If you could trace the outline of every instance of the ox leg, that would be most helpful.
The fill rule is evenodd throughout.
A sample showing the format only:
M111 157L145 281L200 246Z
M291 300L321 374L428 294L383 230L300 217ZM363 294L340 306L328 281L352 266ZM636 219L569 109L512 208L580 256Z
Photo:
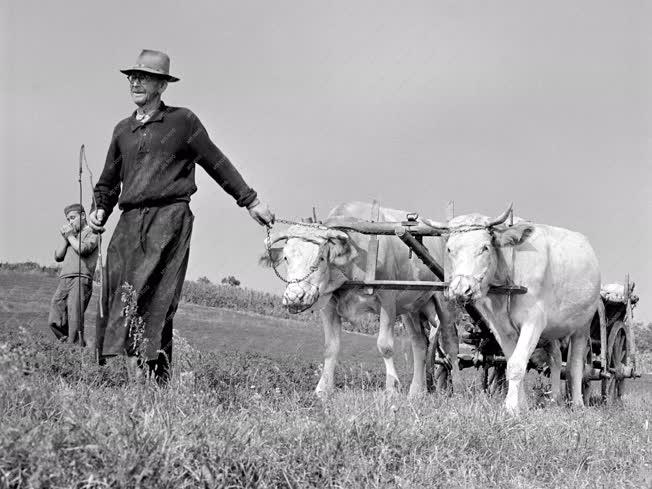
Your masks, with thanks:
M586 349L588 345L589 326L581 330L576 332L571 336L569 350L567 366L567 383L570 383L570 390L572 401L572 405L576 407L583 407L584 403L582 391L582 384L583 380L584 366L586 359Z
M527 410L527 400L524 383L523 381L526 373L529 360L540 338L544 323L539 314L523 323L517 343L513 353L509 357L507 363L506 375L508 382L508 390L505 402L505 406L508 412L517 416L522 410Z
M393 335L394 325L396 318L396 308L394 300L388 301L381 301L379 333L377 341L377 348L383 357L386 369L386 391L391 392L396 392L400 384L393 360L394 346L394 340Z
M560 344L559 340L553 339L546 345L546 349L548 356L548 364L550 371L550 375L552 399L555 403L560 404L562 400L561 383L561 378L562 358Z
M336 310L335 300L332 299L320 312L324 331L325 342L324 359L324 364L320 380L315 390L318 397L324 398L334 390L334 372L341 346L341 319Z
M413 357L413 376L409 391L409 396L414 396L426 392L426 374L425 370L426 362L426 354L428 346L428 341L422 328L418 317L418 313L414 314L406 314L402 316L404 323L407 327L411 342Z
M451 375L453 385L459 385L460 379L460 375L458 366L459 340L457 330L454 323L455 313L451 302L444 300L443 293L438 292L433 296L432 300L428 301L422 310L428 319L434 329L439 319L439 324L437 338L440 345L450 366L448 369Z

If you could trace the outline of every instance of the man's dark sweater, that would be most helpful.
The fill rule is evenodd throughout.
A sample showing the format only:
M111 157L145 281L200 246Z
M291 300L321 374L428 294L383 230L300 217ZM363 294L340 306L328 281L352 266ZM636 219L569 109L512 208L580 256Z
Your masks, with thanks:
M240 174L229 160L213 143L196 115L187 108L168 107L162 101L158 110L144 123L137 121L134 114L118 123L114 130L104 169L96 185L95 192L98 208L105 209L107 218L117 203L122 210L138 207L158 206L181 201L189 202L192 194L196 192L195 177L195 164L202 166L215 181L236 200L239 206L247 206L256 199L256 192L247 185Z

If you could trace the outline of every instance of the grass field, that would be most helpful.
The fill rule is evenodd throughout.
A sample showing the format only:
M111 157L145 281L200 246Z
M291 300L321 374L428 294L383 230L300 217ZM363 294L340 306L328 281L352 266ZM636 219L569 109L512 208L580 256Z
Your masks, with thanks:
M175 330L189 341L192 346L204 352L247 351L280 355L297 355L305 360L318 361L323 357L323 332L317 316L313 322L297 321L266 316L248 312L202 306L182 301L175 317ZM16 272L0 272L0 323L23 326L37 335L53 336L46 325L51 297L56 288L58 279L42 275ZM353 364L360 365L366 368L381 368L383 363L375 348L375 337L352 333L344 331L343 336L342 357ZM86 312L86 339L92 349L96 332L94 326L97 308L96 295L99 289L95 286L93 298ZM409 341L404 335L396 338L398 366L404 366L409 359Z
M402 487L466 487L535 488L652 487L652 446L649 423L652 418L652 380L648 376L631 383L623 404L612 406L595 405L578 411L560 407L534 408L518 420L503 413L500 399L488 397L476 389L471 371L454 396L428 395L413 399L382 394L382 361L377 357L374 338L357 334L344 335L343 365L337 377L338 391L324 405L311 395L319 375L323 333L317 324L270 318L183 303L174 322L184 340L177 341L174 382L166 389L129 376L121 358L102 368L93 364L92 351L55 344L45 326L49 301L57 280L36 274L0 273L0 487ZM407 345L399 338L398 366L404 379L409 378ZM94 305L87 315L87 337L93 338ZM533 404L541 390L538 377L530 382Z

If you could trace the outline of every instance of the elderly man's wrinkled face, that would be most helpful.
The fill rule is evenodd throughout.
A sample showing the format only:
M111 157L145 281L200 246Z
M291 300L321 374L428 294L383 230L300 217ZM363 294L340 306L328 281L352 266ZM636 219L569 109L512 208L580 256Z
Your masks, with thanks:
M167 81L152 75L142 72L133 72L127 77L130 85L130 93L135 104L141 107L155 99L163 93L167 86Z

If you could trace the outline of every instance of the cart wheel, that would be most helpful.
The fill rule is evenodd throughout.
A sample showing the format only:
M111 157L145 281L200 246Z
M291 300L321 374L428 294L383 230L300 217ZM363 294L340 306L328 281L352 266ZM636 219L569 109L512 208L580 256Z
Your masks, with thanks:
M582 394L584 405L587 406L589 405L591 396L591 380L587 379L582 379ZM592 342L589 336L586 352L585 364L585 368L592 368L593 364L593 357Z
M435 353L434 344L435 336L429 338L429 341L426 356L426 387L428 392L433 392L436 390L435 385L435 373L436 365L434 361L435 359Z
M490 395L505 395L507 390L506 371L506 366L484 366L482 372L482 384L484 392Z
M436 363L435 360L439 355L437 346L435 342L431 342L429 345L426 358L426 382L428 392L439 392L452 393L453 386L452 383L452 376L450 370L446 366Z
M426 356L426 384L428 392L438 392L452 394L453 390L452 377L451 371L448 367L437 362L437 359L444 358L444 353L439 344L439 339L440 331L438 327L429 337L428 346Z
M608 369L611 374L611 379L602 379L602 397L605 402L610 403L614 402L620 399L624 392L625 380L622 374L622 368L626 366L628 362L628 346L627 329L625 325L622 321L616 321L613 325L610 332L607 344L607 361Z
M435 369L434 376L434 380L435 390L439 392L446 393L452 393L453 389L452 380L452 376L450 370L445 366L441 365L437 365Z

